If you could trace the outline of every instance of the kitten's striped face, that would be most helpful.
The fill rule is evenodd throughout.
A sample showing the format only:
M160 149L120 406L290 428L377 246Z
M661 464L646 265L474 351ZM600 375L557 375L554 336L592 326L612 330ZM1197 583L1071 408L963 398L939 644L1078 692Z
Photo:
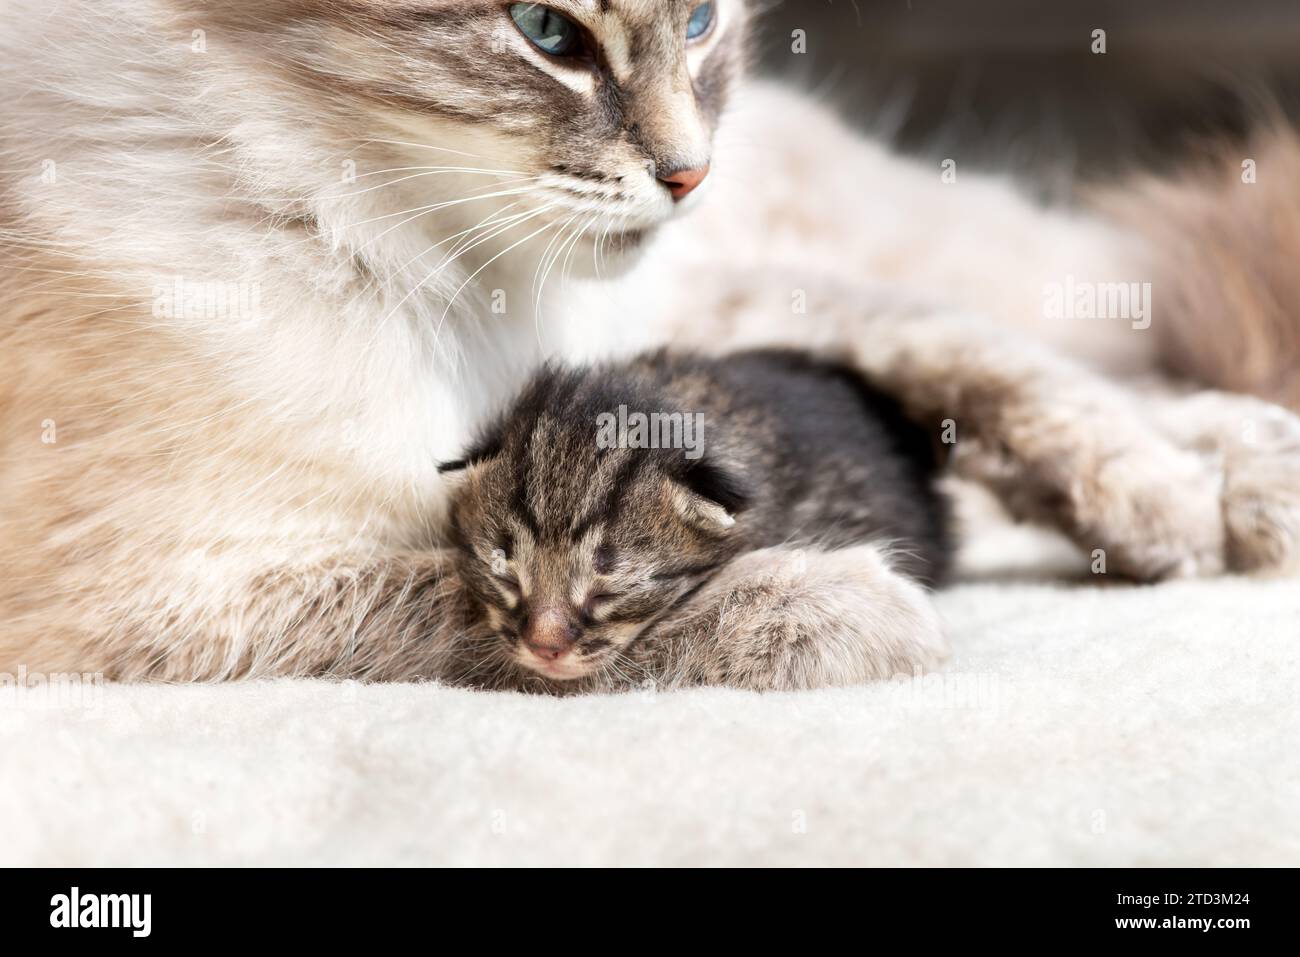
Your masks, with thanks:
M517 665L560 682L582 678L606 668L635 670L623 652L742 547L747 499L736 478L708 457L688 460L681 449L602 448L596 441L594 416L622 401L621 383L614 383L614 405L599 373L541 371L499 423L463 460L442 466L455 482L450 522L460 578L482 610L498 652ZM640 408L658 407L658 398L626 396Z
M735 549L735 521L721 504L707 500L665 472L659 463L638 450L615 451L574 465L582 450L564 440L559 426L545 426L526 446L504 450L498 457L472 467L456 497L453 519L461 579L475 596L502 651L519 666L560 682L581 678L607 667L632 669L621 653L688 593L708 579Z
M465 165L515 172L513 209L541 210L535 223L563 224L590 247L603 237L607 253L634 250L650 230L697 202L707 184L715 130L742 61L747 0L550 0L545 4L475 0L295 0L320 18L286 25L295 40L306 38L315 44L308 58L289 51L331 95L343 94L367 104L401 138L462 153ZM449 178L420 182L430 190L451 189ZM416 152L399 160L429 163L429 153Z

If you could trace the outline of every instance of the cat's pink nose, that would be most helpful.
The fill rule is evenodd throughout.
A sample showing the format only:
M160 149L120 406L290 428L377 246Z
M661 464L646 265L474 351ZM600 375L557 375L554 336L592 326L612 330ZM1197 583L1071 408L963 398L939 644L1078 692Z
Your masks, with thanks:
M663 184L669 189L674 201L681 201L701 185L708 175L711 167L707 164L698 168L677 170L658 177Z
M538 645L529 643L528 648L538 657L544 660L551 661L557 660L568 652L568 647L558 647Z
M579 630L562 611L552 610L544 610L531 619L524 633L524 643L534 655L546 661L556 661L568 653L573 646L579 634Z

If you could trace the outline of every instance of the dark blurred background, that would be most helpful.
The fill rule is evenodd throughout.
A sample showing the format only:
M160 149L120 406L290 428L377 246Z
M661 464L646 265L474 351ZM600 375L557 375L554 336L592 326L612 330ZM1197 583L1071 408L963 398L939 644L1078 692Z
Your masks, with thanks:
M1196 154L1207 138L1238 137L1274 104L1294 113L1300 89L1300 0L764 0L762 57L765 70L789 77L838 107L845 116L913 153L959 157L965 162L1027 176L1048 194L1067 193L1077 182L1140 166L1168 168ZM807 54L793 54L791 32L806 30ZM1106 54L1092 53L1093 29L1106 30Z

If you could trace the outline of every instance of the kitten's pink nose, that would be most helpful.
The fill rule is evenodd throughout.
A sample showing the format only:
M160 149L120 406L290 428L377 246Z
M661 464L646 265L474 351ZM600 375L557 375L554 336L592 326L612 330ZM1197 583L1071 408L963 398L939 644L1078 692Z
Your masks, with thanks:
M561 610L545 609L531 619L524 633L524 643L535 656L547 661L555 661L567 654L575 643L579 633L578 629Z
M697 188L705 180L709 173L711 167L707 164L699 168L676 170L658 177L661 182L669 189L674 201L681 201Z

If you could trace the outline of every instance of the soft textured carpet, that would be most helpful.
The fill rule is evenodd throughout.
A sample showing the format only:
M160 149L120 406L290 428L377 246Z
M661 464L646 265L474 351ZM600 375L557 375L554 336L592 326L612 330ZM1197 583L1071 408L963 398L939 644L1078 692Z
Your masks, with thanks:
M107 687L92 708L6 699L0 706L0 864L793 864L1300 865L1300 583L1224 580L1149 587L971 582L939 596L956 652L944 673L907 682L805 694L762 695L713 690L563 700L473 693L436 687L288 681L209 687Z

